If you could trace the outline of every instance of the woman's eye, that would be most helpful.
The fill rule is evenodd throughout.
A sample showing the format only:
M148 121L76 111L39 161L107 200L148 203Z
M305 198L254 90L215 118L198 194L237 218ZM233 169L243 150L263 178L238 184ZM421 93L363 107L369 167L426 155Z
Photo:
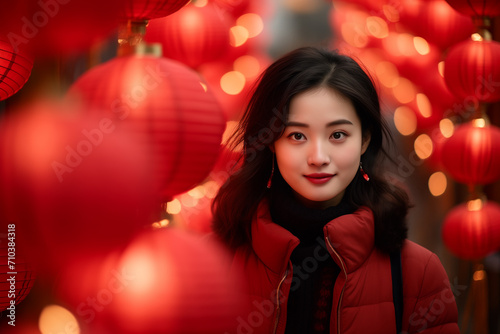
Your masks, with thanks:
M291 133L288 137L298 141L303 140L305 138L303 134L301 133Z
M332 134L332 138L336 140L340 140L344 138L345 138L346 134L343 132L335 132Z

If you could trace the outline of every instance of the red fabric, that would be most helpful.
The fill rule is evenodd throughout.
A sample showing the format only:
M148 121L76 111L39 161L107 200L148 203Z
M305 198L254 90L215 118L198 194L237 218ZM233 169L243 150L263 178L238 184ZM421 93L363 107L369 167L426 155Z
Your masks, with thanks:
M330 326L330 333L396 333L396 328L393 303L390 261L389 256L374 247L374 225L372 212L368 208L362 207L352 214L342 216L331 221L324 228L326 244L330 254L341 270L333 289L333 303ZM299 244L299 240L285 229L272 222L266 202L263 202L252 225L252 247L243 247L237 250L233 264L233 270L243 272L248 279L248 287L254 309L250 312L239 317L238 333L284 333L286 321L286 306L288 294L292 283L292 267L289 259L292 251ZM402 250L402 260L404 299L403 332L412 333L459 333L457 322L457 308L447 275L437 256L424 248L410 241L406 241Z

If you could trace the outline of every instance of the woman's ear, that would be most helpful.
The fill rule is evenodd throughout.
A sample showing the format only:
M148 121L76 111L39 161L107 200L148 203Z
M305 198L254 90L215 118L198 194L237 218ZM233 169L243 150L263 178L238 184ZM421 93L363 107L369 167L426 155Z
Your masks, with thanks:
M361 154L364 154L368 147L371 139L371 134L368 132L363 136L362 141Z
M272 153L276 153L275 152L274 142L268 146Z

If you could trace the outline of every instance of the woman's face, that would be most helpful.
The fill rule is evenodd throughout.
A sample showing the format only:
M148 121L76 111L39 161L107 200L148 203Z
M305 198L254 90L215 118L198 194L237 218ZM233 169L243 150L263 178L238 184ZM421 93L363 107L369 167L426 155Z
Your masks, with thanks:
M274 144L274 150L278 167L283 178L291 187L299 199L308 206L324 208L337 205L341 200L347 187L352 181L359 169L360 157L365 151L369 143L369 137L363 140L361 123L352 104L349 100L333 90L328 88L320 87L300 94L293 98L290 104L289 117L283 134Z

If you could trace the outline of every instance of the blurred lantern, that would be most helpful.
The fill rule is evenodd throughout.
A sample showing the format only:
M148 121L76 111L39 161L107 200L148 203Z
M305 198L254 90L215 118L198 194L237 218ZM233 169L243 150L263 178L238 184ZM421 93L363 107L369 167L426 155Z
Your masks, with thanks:
M122 292L127 287L131 277L128 268L119 268L117 264L124 250L119 251L114 251L96 256L92 255L82 258L77 262L68 263L64 268L61 268L60 274L51 281L52 293L55 298L71 312L77 311L79 316L79 322L82 327L82 332L87 333L99 332L95 328L102 325L102 320L101 311L113 301L114 294ZM88 328L88 324L96 325L92 327L93 331Z
M70 90L70 94L80 95L92 111L102 111L102 116L109 117L116 121L117 125L125 127L145 140L153 155L155 171L163 200L168 201L175 195L188 190L204 180L217 160L221 141L225 126L225 117L214 96L203 85L197 73L176 61L147 54L142 56L132 55L119 57L93 68L76 81Z
M52 274L66 264L87 256L103 253L126 245L134 235L152 220L155 200L148 157L144 148L131 138L131 134L118 130L110 118L104 117L91 119L80 115L82 110L62 103L46 102L37 102L14 114L0 123L0 154L2 162L0 169L0 220L15 223L18 230L17 236L26 246L26 254L37 270Z
M198 7L192 4L188 5L181 10L167 17L151 20L149 24L146 36L146 41L155 43L158 42L162 44L164 56L182 62L190 67L195 68L207 62L213 61L224 55L229 49L230 23L229 18L212 3L209 3L202 7Z
M167 16L179 10L189 2L189 0L125 0L120 6L121 12L120 16L125 19L134 20L148 20Z
M476 199L460 205L451 210L445 218L442 229L442 237L445 245L456 256L463 259L481 259L500 248L500 206L493 202Z
M5 37L0 37L0 101L4 100L13 95L21 89L27 81L31 73L33 65L33 59L27 54L13 48L11 44L6 41Z
M500 59L500 43L495 41L474 40L469 39L452 47L449 52L445 60L444 77L447 85L451 92L456 96L475 103L482 102L494 102L500 100L500 64L498 60Z
M171 228L165 228L147 232L139 236L129 246L120 258L110 257L99 265L82 267L74 266L58 287L61 297L66 298L66 291L81 296L73 300L78 304L73 304L84 317L85 322L93 326L98 324L107 327L108 332L128 334L157 333L180 333L193 334L197 333L212 334L236 331L237 319L246 309L246 298L239 294L241 278L229 272L227 255L220 246L185 231Z
M211 199L206 197L202 197L196 201L195 205L191 206L183 206L180 212L176 217L176 221L182 226L186 229L190 231L202 234L208 234L212 232L212 224ZM190 196L186 194L182 196Z
M445 49L454 44L465 39L475 31L471 18L457 12L444 0L425 1L405 0L401 7L401 22L419 36L443 49Z
M35 273L32 267L26 260L21 250L19 239L16 237L19 232L16 226L9 224L4 220L2 220L1 229L2 227L2 234L0 234L0 312L7 310L4 315L7 317L13 313L15 319L16 310L11 303L18 304L28 295L35 281ZM14 309L12 313L10 309Z
M9 3L9 9L1 11L0 18L0 31L7 32L7 39L14 49L23 48L32 52L37 56L51 56L85 51L95 43L109 36L116 27L118 18L116 9L120 7L121 0L110 0L102 1L98 0L44 1L20 0Z
M465 15L473 17L492 17L500 15L500 2L497 0L446 0L451 7Z
M459 182L467 184L487 184L495 181L500 178L500 145L500 129L492 125L486 125L484 119L480 118L465 124L458 126L452 136L445 141L442 147L441 155L443 165L451 175L455 179Z
M233 18L236 18L247 12L250 6L250 0L213 0L213 2L217 7L225 12L229 13ZM253 0L253 2L257 2L259 1Z

